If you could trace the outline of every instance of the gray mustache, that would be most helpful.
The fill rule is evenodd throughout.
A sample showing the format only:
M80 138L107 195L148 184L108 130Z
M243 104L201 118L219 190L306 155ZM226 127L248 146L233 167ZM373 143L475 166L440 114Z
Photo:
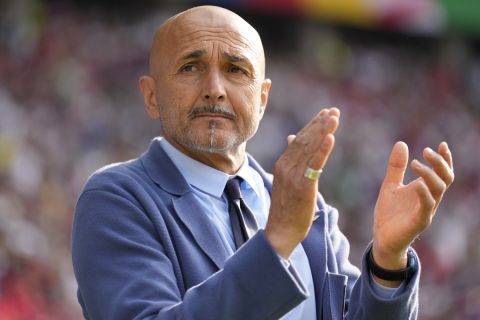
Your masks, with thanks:
M190 118L201 115L206 114L204 115L213 114L219 114L224 116L228 118L234 119L238 116L235 115L237 114L223 106L217 105L208 105L206 106L202 106L193 108L188 114L189 119Z

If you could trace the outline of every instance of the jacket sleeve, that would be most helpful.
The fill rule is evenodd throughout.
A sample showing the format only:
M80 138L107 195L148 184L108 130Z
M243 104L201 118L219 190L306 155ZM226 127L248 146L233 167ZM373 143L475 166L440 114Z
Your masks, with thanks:
M303 301L309 295L293 268L286 270L261 230L239 250L225 262L224 268L213 274L204 281L182 293L179 284L178 274L182 272L195 272L195 270L175 270L151 220L142 208L141 204L134 199L106 190L91 189L83 192L76 206L72 237L72 255L74 270L78 283L78 296L86 318L95 320L152 319L277 319Z
M403 290L394 294L392 298L386 299L377 295L372 287L373 280L367 267L366 258L366 254L363 255L361 272L349 262L348 258L349 252L349 245L348 241L338 226L338 211L334 208L322 202L328 217L328 230L327 245L336 259L328 262L328 269L332 272L347 276L345 297L346 303L343 318L350 320L413 320L417 318L418 308L418 291L420 272L419 258L415 254L418 267L417 271L405 285ZM369 251L371 243L365 252Z

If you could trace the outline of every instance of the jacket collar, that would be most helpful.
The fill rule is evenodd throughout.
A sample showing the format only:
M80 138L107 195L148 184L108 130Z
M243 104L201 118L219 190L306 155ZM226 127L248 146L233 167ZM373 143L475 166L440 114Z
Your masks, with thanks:
M160 144L160 138L155 138L150 144L148 150L139 158L150 178L161 188L165 191L173 195L180 196L185 194L191 191L191 189L187 182L163 149Z
M227 258L228 258L220 238L213 225L208 219L207 216L199 212L200 205L191 188L183 176L160 145L160 138L156 138L151 143L148 150L139 158L150 178L157 184L159 188L172 195L172 202L174 209L171 213L177 215L182 222L190 231L198 245L220 270L223 266Z

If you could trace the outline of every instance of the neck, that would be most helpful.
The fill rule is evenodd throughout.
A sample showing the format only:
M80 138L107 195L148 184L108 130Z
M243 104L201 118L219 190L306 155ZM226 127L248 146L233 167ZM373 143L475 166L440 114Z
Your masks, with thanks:
M240 168L243 164L245 159L246 153L246 144L245 142L238 146L224 152L213 152L192 150L186 147L167 137L163 137L177 149L189 157L206 165L231 175L235 174Z

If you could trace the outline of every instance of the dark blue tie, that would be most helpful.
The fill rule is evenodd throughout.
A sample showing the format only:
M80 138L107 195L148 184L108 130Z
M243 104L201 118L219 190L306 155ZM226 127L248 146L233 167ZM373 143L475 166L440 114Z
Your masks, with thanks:
M233 233L234 241L237 249L257 232L258 227L253 214L244 201L240 189L240 177L235 177L227 182L225 189L225 193L228 200L228 209Z

